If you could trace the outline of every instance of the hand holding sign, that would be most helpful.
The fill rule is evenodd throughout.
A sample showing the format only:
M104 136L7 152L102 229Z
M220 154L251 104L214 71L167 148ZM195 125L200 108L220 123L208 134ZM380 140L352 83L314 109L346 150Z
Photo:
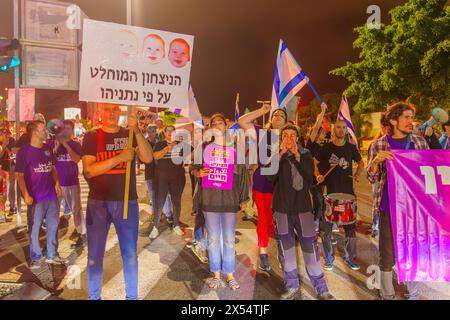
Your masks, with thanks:
M139 127L139 123L137 115L138 114L134 111L128 115L128 128L133 130L135 133L139 133L140 131Z

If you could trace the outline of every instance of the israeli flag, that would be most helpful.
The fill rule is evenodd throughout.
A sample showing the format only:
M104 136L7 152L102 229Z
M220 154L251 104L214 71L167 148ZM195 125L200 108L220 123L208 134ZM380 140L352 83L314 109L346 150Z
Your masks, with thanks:
M348 133L350 137L350 142L353 144L358 145L354 127L352 123L349 105L347 99L345 95L343 95L338 113L338 117L346 123L348 129Z
M204 126L204 123L193 91L192 86L190 83L189 88L188 94L189 100L189 106L190 107L181 109L182 108L172 108L173 112L177 114L185 117L190 119L196 124L202 127Z
M280 40L274 75L274 79L271 103L272 109L285 108L290 99L295 96L298 91L306 85L309 81L305 74L296 61L283 40Z

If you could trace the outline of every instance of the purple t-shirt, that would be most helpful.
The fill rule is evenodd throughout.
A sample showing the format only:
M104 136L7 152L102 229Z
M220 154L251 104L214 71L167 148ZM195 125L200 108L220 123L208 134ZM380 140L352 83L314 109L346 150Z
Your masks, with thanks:
M412 142L409 143L409 146L407 146L408 142L408 137L401 139L396 139L388 138L389 143L391 149L414 149L414 143ZM389 213L390 211L389 202L388 189L388 185L387 180L383 188L382 192L382 196L381 200L380 207L381 212L385 213Z
M18 173L23 173L26 185L29 193L33 198L35 203L45 202L57 199L55 188L55 183L52 174L52 169L55 163L55 159L52 152L51 148L44 144L43 148L36 148L28 144L22 147L17 154L16 159L16 166L15 171Z
M258 192L265 193L273 193L273 186L271 182L267 178L267 176L262 175L260 166L263 165L260 161L258 167L254 173L253 178L253 184L252 189ZM264 151L260 151L260 148L263 148L265 145L264 141L267 141L267 155L269 159L271 155L271 136L269 132L264 132L262 127L255 125L256 135L258 146L258 154ZM267 137L263 137L263 143L259 143L261 134L266 134Z
M56 167L58 173L58 177L61 185L66 187L79 185L79 181L78 174L79 176L78 164L72 160L69 153L66 148L61 144L55 152L56 163L55 167ZM79 155L81 155L81 144L75 141L71 140L67 143L73 151Z

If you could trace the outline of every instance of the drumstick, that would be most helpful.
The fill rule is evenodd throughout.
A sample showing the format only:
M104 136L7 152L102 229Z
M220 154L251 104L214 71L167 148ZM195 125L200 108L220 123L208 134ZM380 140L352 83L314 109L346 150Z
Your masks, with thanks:
M332 165L330 169L327 171L323 177L324 179L325 180L328 175L337 167L337 164L333 165ZM318 186L320 183L317 183Z
M332 166L328 171L327 171L323 177L325 179L337 166L337 164L333 165Z

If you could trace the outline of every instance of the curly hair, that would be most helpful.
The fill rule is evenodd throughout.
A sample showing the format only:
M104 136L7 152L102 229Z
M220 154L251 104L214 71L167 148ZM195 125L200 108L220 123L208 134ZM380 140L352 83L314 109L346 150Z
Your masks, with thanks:
M381 119L381 125L386 126L390 128L390 130L393 130L393 126L389 120L393 120L398 121L399 117L406 111L412 111L414 115L416 113L416 109L413 104L409 103L410 102L400 101L402 102L397 102L389 106L388 107Z

